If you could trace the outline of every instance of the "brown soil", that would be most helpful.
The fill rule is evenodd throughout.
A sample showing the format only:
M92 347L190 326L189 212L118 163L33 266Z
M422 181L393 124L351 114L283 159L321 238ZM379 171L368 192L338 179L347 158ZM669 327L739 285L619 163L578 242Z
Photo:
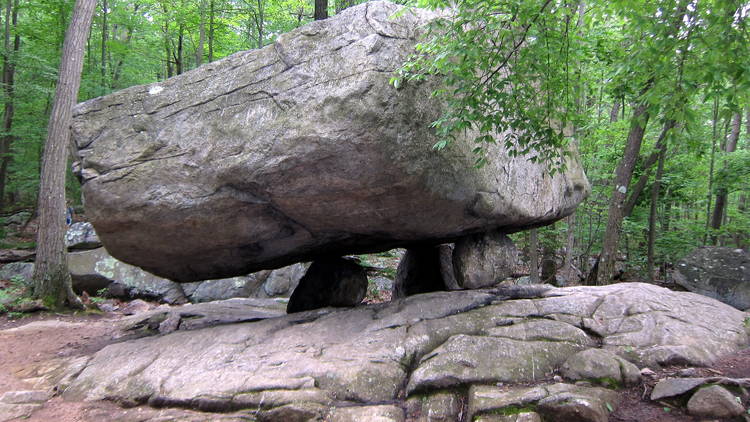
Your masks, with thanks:
M45 388L50 386L34 385L26 379L34 376L36 369L58 358L89 355L118 340L122 333L118 331L116 323L123 316L119 314L89 314L67 315L45 313L13 321L6 316L0 316L0 395L7 391ZM159 416L166 416L175 410L158 410L145 407L123 409L112 403L104 402L70 402L56 396L28 418L17 420L35 422L114 421L133 422ZM687 415L678 408L671 408L669 404L653 403L647 399L656 381L650 378L639 385L622 391L624 400L609 420L615 422L657 422L700 421ZM750 377L750 348L720 359L710 368L698 368L697 376ZM215 420L210 416L193 412L179 411L181 416L172 420L186 420L191 416L201 415L198 420ZM673 376L680 368L669 368L657 372L657 378Z

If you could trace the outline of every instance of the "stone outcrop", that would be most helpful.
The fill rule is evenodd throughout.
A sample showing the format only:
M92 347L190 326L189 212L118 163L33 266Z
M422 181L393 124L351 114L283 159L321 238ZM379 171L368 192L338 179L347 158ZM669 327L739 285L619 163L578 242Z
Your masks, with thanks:
M697 249L677 263L674 273L675 282L690 291L714 298L742 310L750 309L750 253L741 249L736 249L724 247L703 247Z
M86 202L86 213L109 252L118 259L179 282L229 277L332 255L380 251L421 242L444 243L468 234L495 229L511 232L552 222L570 214L590 189L575 153L567 164L567 171L550 177L544 165L529 162L527 157L509 157L501 147L488 149L489 165L475 169L471 142L464 138L440 153L431 149L437 140L428 125L442 114L440 102L430 96L436 82L408 83L396 90L388 81L414 48L423 27L436 15L418 8L396 15L401 6L375 0L279 36L274 44L258 50L241 52L162 82L131 88L80 104L74 109L73 134L79 157L78 169Z
M468 401L474 420L491 420L505 408L525 411L522 420L532 421L560 414L561 420L603 421L618 402L618 393L608 389L550 382L553 374L576 352L599 347L643 368L675 363L693 365L706 365L721 355L747 348L749 336L743 324L746 314L716 300L687 292L674 292L653 285L630 283L606 286L552 289L541 298L509 300L489 289L421 294L389 303L346 309L325 308L283 316L283 307L267 302L228 302L218 314L210 311L217 303L195 305L175 317L158 308L129 318L129 327L157 330L167 319L181 320L173 333L110 344L90 357L78 358L56 384L65 398L108 399L127 405L146 403L155 406L229 412L242 410L258 420L275 421L305 420L305 415L338 420L367 421L362 415L380 415L387 420L401 421L400 406L371 407L405 400L406 411L423 414L431 409L445 419L455 413L455 401ZM251 316L254 322L230 323L233 317ZM223 325L209 326L213 315L222 315ZM541 386L526 388L511 384L541 382Z
M452 249L444 245L438 246L427 245L408 248L399 262L393 286L393 299L403 298L414 294L448 290L455 281L452 265L449 259Z

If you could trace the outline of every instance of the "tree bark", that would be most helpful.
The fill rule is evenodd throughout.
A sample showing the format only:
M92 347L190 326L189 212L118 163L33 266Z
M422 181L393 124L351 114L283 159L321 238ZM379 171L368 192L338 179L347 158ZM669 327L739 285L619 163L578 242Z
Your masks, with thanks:
M215 13L215 4L214 0L209 0L209 20L208 43L208 59L207 57L209 63L213 61L214 32L215 28L214 29Z
M610 123L614 123L618 121L619 111L620 111L621 99L618 98L614 100L613 105L610 112Z
M5 99L4 104L4 111L3 128L4 134L0 140L0 210L6 205L5 197L6 191L6 185L8 178L8 169L12 159L10 154L14 137L11 133L12 129L15 110L15 59L20 46L20 36L16 33L13 38L13 46L11 52L11 24L15 33L17 27L18 5L18 0L13 1L7 0L6 7L4 33L4 44L3 65L2 82Z
M728 199L728 193L726 188L720 186L716 191L716 200L710 226L715 231L720 229L725 212ZM732 116L731 128L731 132L725 142L723 150L727 154L735 151L741 127L741 113L737 112ZM713 245L718 244L719 237L714 233L711 237Z
M567 217L567 233L565 254L562 271L565 276L568 277L568 281L571 281L571 277L570 275L572 267L573 253L575 246L575 237L576 215L576 211Z
M538 229L530 229L529 238L529 265L530 279L532 283L539 283L539 265L538 242Z
M557 285L557 281L556 274L557 270L556 263L556 250L554 246L556 242L556 239L546 239L542 247L543 252L542 256L541 273L541 281L550 284ZM549 228L554 230L554 224L549 226ZM552 236L554 236L556 232L552 231Z
M314 7L314 20L323 20L328 18L328 10L327 12L328 4L328 0L315 0Z
M37 241L36 260L33 277L33 293L36 298L42 299L45 305L51 308L59 308L67 302L69 306L80 307L81 303L73 291L67 263L67 253L64 240L66 226L65 215L66 206L65 193L65 185L67 162L67 146L70 139L70 125L73 106L76 102L80 84L85 43L90 30L91 22L96 4L96 0L76 0L71 21L66 32L54 102L50 116L44 150L38 202L39 226Z
M106 92L106 85L107 57L106 53L107 53L106 45L108 38L108 24L107 20L108 10L107 12L108 5L107 0L102 0L102 26L101 33L102 37L101 42L101 70L100 68L101 76L101 95L104 95Z
M624 216L624 204L628 188L639 153L649 118L648 104L644 101L635 108L631 121L631 126L623 156L616 169L614 181L614 189L610 202L608 216L608 220L599 261L596 279L598 285L605 285L610 283L615 271L615 264L617 256L617 248L619 241L621 227Z
M657 168L654 182L652 187L651 198L648 235L647 244L647 273L650 281L654 281L654 250L656 234L657 207L660 194L661 180L663 173L667 147L665 142L659 151L658 155L659 155Z
M631 191L624 208L623 215L625 218L630 216L640 196L648 183L652 166L658 161L661 149L666 145L665 141L667 133L676 126L676 121L672 120L668 120L665 124L659 137L655 145L654 151L644 160L643 167L644 173L640 176L638 180L631 190Z
M199 4L199 38L195 53L195 66L197 67L201 65L203 60L204 47L206 36L206 21L205 17L206 7L206 0L201 0Z

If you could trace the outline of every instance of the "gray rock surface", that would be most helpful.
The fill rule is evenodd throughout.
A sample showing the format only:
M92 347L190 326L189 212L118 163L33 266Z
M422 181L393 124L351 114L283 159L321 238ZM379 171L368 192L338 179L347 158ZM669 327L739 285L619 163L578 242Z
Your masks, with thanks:
M454 392L438 392L424 397L418 398L418 413L421 415L417 422L453 422L460 419L462 405L460 396Z
M440 243L494 227L509 232L555 221L571 213L590 190L576 153L567 164L568 171L549 177L545 165L532 163L525 157L510 157L501 146L488 149L489 164L480 169L474 167L473 143L463 138L441 153L431 149L437 140L429 124L441 115L440 104L430 94L437 82L409 83L396 90L388 81L414 48L423 27L436 14L416 8L396 16L400 6L375 0L279 36L273 44L257 50L237 53L162 82L134 87L76 105L71 129L78 152L87 215L111 255L161 276L182 282L236 276L335 254L374 252L423 241Z
M497 284L512 274L512 269L518 258L518 251L510 238L500 231L492 231L484 233L467 236L456 241L453 253L453 265L458 286L471 289L488 287Z
M731 418L741 415L746 411L737 398L723 387L717 385L713 385L700 389L692 395L687 404L688 412L692 415L709 418Z
M520 409L535 409L521 419L506 419L511 421L526 420L541 420L540 415L547 420L558 422L607 422L610 411L616 409L620 401L618 393L604 388L579 386L568 384L557 383L526 388L516 387L472 386L469 391L469 399L468 408L469 420L474 420L478 417L483 417L490 421L495 420L487 417L495 413L500 413L514 411Z
M75 222L68 229L65 236L65 241L66 247L70 250L93 249L101 247L102 245L98 237L92 224L88 222Z
M3 265L0 269L0 279L9 280L16 278L21 280L25 283L30 283L33 276L34 264L30 262L12 262Z
M297 285L308 265L300 263L270 271L263 271L239 277L180 284L154 275L134 266L125 263L114 258L103 248L77 251L68 253L68 263L73 282L73 286L76 291L87 291L91 295L97 295L100 290L106 289L106 296L126 299L143 298L173 304L190 302L196 303L240 297L280 297L289 296ZM32 263L28 271L33 272Z
M353 260L337 257L329 257L314 261L310 266L289 299L287 309L288 313L298 312L331 306L338 307L347 307L354 306L362 302L367 292L368 282L366 270Z
M68 264L73 282L74 289L78 291L87 291L92 295L96 295L99 290L107 288L109 296L117 297L153 299L173 304L186 303L187 299L180 285L171 281L146 272L137 267L122 262L114 258L103 248L95 249L68 253Z
M404 422L404 413L402 409L393 405L379 405L377 406L367 406L340 408L336 408L330 413L328 421L331 422Z
M531 382L546 376L573 353L597 344L637 362L670 363L676 360L691 365L706 364L720 355L747 348L748 336L743 325L746 314L715 300L686 292L675 292L648 284L626 283L607 286L553 289L548 296L536 299L504 300L486 290L426 293L388 303L347 309L328 308L279 316L284 310L264 302L210 316L216 302L180 307L180 325L174 333L111 344L70 370L63 395L69 398L108 399L123 403L150 403L154 405L230 411L241 407L268 411L297 403L316 403L323 407L390 402L407 393L431 395L445 388L504 382ZM135 328L157 330L170 311L167 306L131 317ZM232 318L250 317L255 311L255 322L230 323ZM548 402L550 410L566 402L562 399ZM226 324L209 327L213 321Z
M583 380L589 381L611 387L615 387L639 383L641 376L639 368L621 357L611 352L600 349L589 349L577 353L566 360L561 369L562 376L574 381Z
M651 394L651 400L656 400L678 396L691 391L704 384L707 378L667 378L659 381L654 387Z
M703 247L695 250L677 263L673 276L675 282L690 291L714 298L742 310L750 309L750 253L741 249L736 249L724 247Z

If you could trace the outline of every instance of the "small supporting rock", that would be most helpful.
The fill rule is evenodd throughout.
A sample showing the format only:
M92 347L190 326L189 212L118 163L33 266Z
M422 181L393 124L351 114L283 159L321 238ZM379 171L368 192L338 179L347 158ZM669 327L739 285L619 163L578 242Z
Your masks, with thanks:
M488 287L498 283L512 274L512 266L517 260L518 252L512 241L504 233L497 231L493 231L464 237L456 242L453 257L453 265L457 282L462 288L473 289Z
M393 293L393 299L401 298L421 293L448 290L448 285L441 269L441 253L440 246L420 246L407 249L398 266L396 278L394 282Z
M313 262L308 270L291 296L287 308L287 313L300 312L330 306L342 307L355 306L363 300L366 294L367 286L366 270L351 260L339 257L327 257Z

